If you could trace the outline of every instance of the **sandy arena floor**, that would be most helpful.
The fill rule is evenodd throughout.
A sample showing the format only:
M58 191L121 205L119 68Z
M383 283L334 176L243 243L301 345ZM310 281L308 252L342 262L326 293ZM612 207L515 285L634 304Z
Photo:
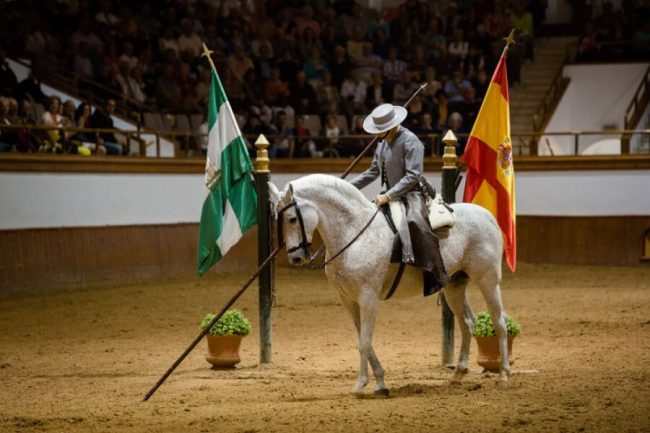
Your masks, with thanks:
M446 383L449 371L440 366L440 313L434 297L382 303L374 346L386 372L386 382L391 391L391 399L357 399L348 394L356 379L358 359L354 329L334 290L328 287L323 272L279 268L277 282L277 306L274 310L273 364L258 366L257 290L254 286L236 305L251 317L255 332L242 343L242 363L232 371L213 371L205 360L203 342L146 404L139 400L198 333L198 324L205 312L218 309L241 285L248 275L213 276L208 279L0 299L0 432L317 432L540 432L650 432L650 267L612 268L521 265L516 275L505 272L503 295L507 311L521 321L523 332L514 342L515 371L506 390L495 387L496 375L484 374L476 363L476 345L472 343L471 372L460 386ZM470 287L470 299L475 312L485 308L477 290Z

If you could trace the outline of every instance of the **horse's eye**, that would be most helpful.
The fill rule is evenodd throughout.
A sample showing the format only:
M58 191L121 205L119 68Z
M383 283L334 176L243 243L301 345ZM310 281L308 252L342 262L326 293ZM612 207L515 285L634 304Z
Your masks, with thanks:
M289 221L291 224L295 224L297 222L297 218L295 217L291 217L290 216Z

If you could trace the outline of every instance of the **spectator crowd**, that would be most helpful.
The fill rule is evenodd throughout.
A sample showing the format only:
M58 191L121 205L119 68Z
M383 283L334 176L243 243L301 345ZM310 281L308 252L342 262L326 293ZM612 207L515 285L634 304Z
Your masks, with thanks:
M290 1L180 0L129 2L125 0L57 0L0 2L0 42L10 56L32 58L34 75L19 84L5 70L4 51L1 55L0 114L3 123L39 121L45 125L108 126L110 104L148 111L179 113L205 113L210 89L209 63L201 57L203 41L214 52L213 59L230 102L246 135L264 133L275 137L271 148L272 156L351 156L362 143L337 138L345 132L362 133L359 119L380 103L404 104L424 81L428 85L408 106L407 126L419 134L443 134L448 128L462 134L470 131L504 44L502 39L515 27L518 41L508 56L508 74L512 85L519 82L522 63L533 58L533 36L545 18L546 0L467 0L434 2L410 0L388 10L366 9L351 0ZM102 100L99 108L71 105L29 93L39 86L36 75L55 72L77 76L80 92L91 89L93 100ZM85 154L85 149L117 154L125 151L110 137L50 136L35 143L22 139L16 149L66 150ZM48 108L42 119L34 119L29 104L40 103ZM4 130L0 142L8 145L6 134L19 134L18 130ZM429 155L437 149L427 140ZM97 111L104 121L92 121Z

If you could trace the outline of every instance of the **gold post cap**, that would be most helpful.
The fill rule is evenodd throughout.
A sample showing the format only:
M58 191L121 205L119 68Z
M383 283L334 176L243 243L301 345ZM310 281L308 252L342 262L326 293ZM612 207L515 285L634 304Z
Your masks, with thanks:
M269 168L270 162L267 149L269 145L268 141L264 134L260 134L257 139L255 143L257 150L257 155L255 163L256 172L261 173L269 173L270 169Z
M268 140L265 136L264 134L260 134L257 139L255 143L256 146L259 147L264 146L268 146L269 144Z
M442 140L447 146L455 146L458 140L454 133L450 130L445 134L445 135Z

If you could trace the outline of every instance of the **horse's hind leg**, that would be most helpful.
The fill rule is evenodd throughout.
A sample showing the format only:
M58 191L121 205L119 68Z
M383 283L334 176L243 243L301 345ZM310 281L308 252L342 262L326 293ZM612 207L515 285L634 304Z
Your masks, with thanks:
M493 277L486 276L479 280L480 289L483 294L489 311L492 317L495 331L499 341L499 346L501 358L500 377L500 382L507 382L511 369L509 361L509 357L507 339L506 313L502 303L499 281Z
M342 302L350 314L357 330L357 334L359 338L359 348L361 356L361 363L359 380L352 390L353 393L358 394L363 393L363 388L367 385L368 381L367 364L370 363L376 380L375 393L383 395L389 394L384 382L384 371L377 357L371 344L365 361L361 350L362 345L361 334L361 316L360 307L358 303L349 300L341 295ZM372 341L372 331L371 329L370 341ZM375 318L377 308L375 305ZM374 328L374 318L373 320L373 330Z
M452 381L457 383L468 371L468 360L471 341L471 330L473 323L474 315L465 295L466 289L469 279L467 275L463 272L458 272L452 276L451 280L444 290L445 298L450 307L457 319L461 333L461 344L458 361Z

